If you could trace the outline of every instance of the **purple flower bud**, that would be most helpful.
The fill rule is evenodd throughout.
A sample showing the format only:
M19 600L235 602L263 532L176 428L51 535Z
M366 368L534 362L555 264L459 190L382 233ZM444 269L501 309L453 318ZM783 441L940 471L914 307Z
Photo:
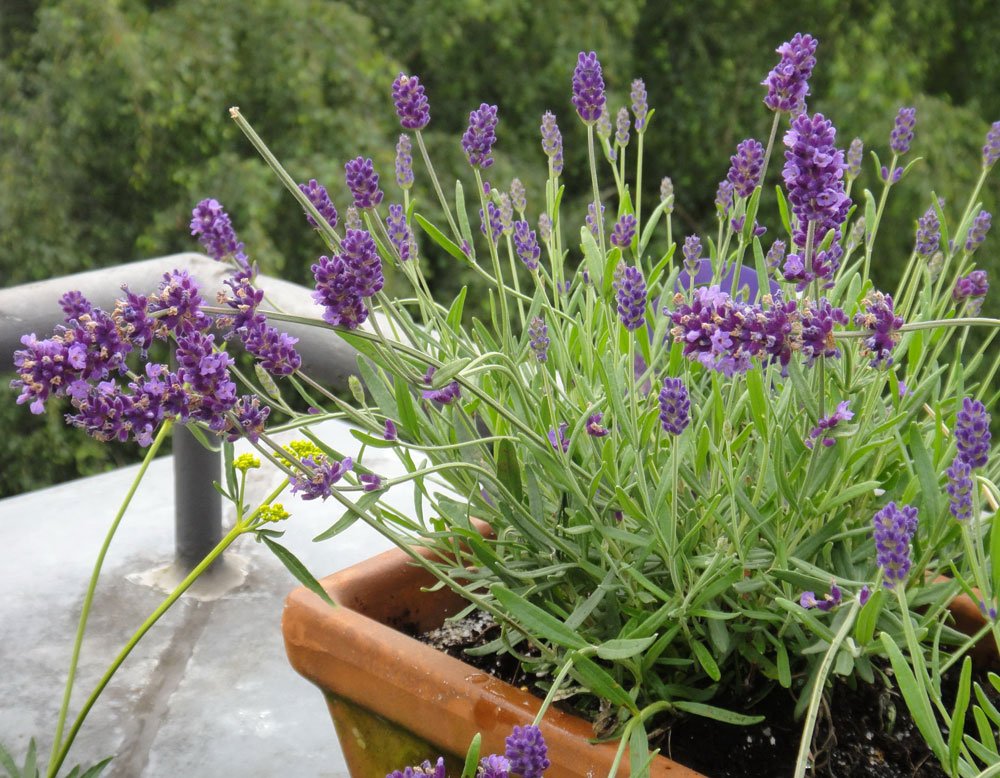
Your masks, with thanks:
M383 488L383 482L381 477L372 473L367 473L359 475L359 481L363 487L363 491L370 492L377 491Z
M543 151L550 160L552 171L555 175L559 175L563 168L563 146L561 133L556 122L556 116L547 110L543 115L541 124L542 146Z
M800 598L800 606L806 609L816 608L827 613L840 604L842 600L842 590L834 583L832 583L828 594L824 595L823 599L817 599L814 592L810 591L803 592Z
M513 207L510 197L507 193L501 192L498 196L498 209L501 227L504 234L508 234L512 231L513 225Z
M784 43L775 50L781 55L780 61L761 84L769 88L763 102L772 111L798 114L805 111L805 98L810 94L808 80L816 63L814 55L817 47L817 41L811 35L798 33L789 41Z
M701 258L702 246L700 239L697 235L688 235L685 240L682 251L684 258L685 267L691 276L695 275L699 268Z
M613 285L617 294L617 308L620 319L624 327L632 332L644 324L647 298L647 292L644 278L639 267L627 266L623 263L618 266L620 273L620 279L616 280Z
M948 482L946 488L949 498L949 511L956 520L965 521L971 518L973 513L973 491L974 485L971 475L971 465L961 456L956 456L952 464L946 471Z
M522 216L527 207L526 198L526 192L523 183L517 178L513 178L510 187L510 198L512 206Z
M811 366L817 358L839 358L841 354L834 337L833 330L835 324L848 325L848 317L842 309L833 307L826 298L822 298L815 307L810 306L802 308L801 351L806 360L806 364Z
M877 563L884 571L884 587L892 588L905 580L911 567L910 544L916 532L918 521L918 512L915 507L907 505L899 508L894 502L890 502L873 516L874 538L877 554Z
M902 155L908 152L914 135L916 109L912 107L903 107L898 111L890 138L890 146L895 154Z
M849 401L841 401L833 414L819 419L817 426L811 430L805 442L806 446L811 449L818 438L825 447L833 446L837 440L828 434L842 422L850 421L855 415L849 409Z
M570 442L565 434L568 428L568 422L560 422L558 432L554 429L550 429L547 434L549 442L556 451L560 450L564 453L568 452Z
M777 271L780 266L785 255L786 247L785 242L781 240L775 240L768 252L766 256L767 266L772 273Z
M982 149L983 167L988 168L992 167L1000 157L1000 121L993 123L986 136L986 142Z
M471 166L486 170L493 164L492 152L496 139L495 130L498 122L497 113L497 106L482 103L478 109L470 112L468 127L461 140L461 145Z
M408 135L401 134L396 146L395 171L397 185L404 190L411 188L414 182L414 177L412 165L412 145Z
M989 212L982 210L975 217L969 230L965 244L965 251L970 254L974 252L982 245L991 226L991 216Z
M412 232L408 226L402 204L391 204L388 209L388 214L385 220L388 235L392 244L396 249L401 261L408 261L416 258L416 245Z
M488 221L484 216L483 209L479 209L480 225L480 230L482 234L487 235L487 224L489 224L490 231L488 235L495 245L503 232L503 227L500 208L494 204L492 200L486 201L486 208L488 212Z
M396 441L398 438L398 432L395 423L390 419L386 417L385 422L383 436L386 441Z
M967 300L966 313L973 316L977 315L981 309L982 303L989 289L989 283L987 274L985 270L975 270L957 280L952 294L953 300L957 303Z
M530 346L538 362L543 363L547 361L547 352L550 342L547 333L547 326L541 317L534 316L529 324L528 333L530 342Z
M764 147L756 140L751 138L743 141L737 146L736 154L730 157L731 165L726 178L734 187L737 195L741 197L749 197L760 182L764 153Z
M481 759L477 769L476 778L509 778L510 768L510 762L506 757L495 754L491 754Z
M674 190L672 180L668 177L663 177L661 181L660 190L660 201L670 201L664 209L664 214L671 214L673 211L673 204Z
M659 416L663 430L674 435L680 435L690 423L690 401L688 391L680 378L672 378L668 377L663 380L663 385L658 397L660 412Z
M354 206L359 209L374 208L382 202L383 193L379 188L379 176L375 173L372 159L359 156L345 164L345 175L347 187L351 192L354 199Z
M513 240L516 252L529 271L533 272L537 269L540 256L540 249L538 245L535 232L529 228L528 221L519 221L514 222L514 233Z
M346 209L345 218L345 229L362 230L364 227L357 209L353 204Z
M434 389L422 390L422 397L435 403L442 405L448 405L461 398L461 391L460 386L457 381L453 381L441 389ZM436 371L435 367L429 367L423 378L425 384L430 386L432 381L433 376Z
M396 112L404 129L419 130L427 126L430 119L429 105L425 93L424 87L416 76L410 76L400 73L392 84L392 95Z
M851 202L845 192L843 176L845 167L843 152L835 147L836 132L832 124L819 113L812 117L802 114L792 120L791 128L784 137L786 162L783 169L783 177L792 209L797 221L794 238L798 246L805 247L809 222L815 223L815 244L819 243L830 229L838 229L846 218Z
M260 435L264 430L266 421L271 409L267 406L261 407L259 399L248 394L238 399L233 409L237 419L237 424L230 427L227 437L228 442L234 442L241 437L246 437L250 442L255 443L259 440Z
M439 757L436 764L432 766L429 760L425 760L421 765L414 767L408 767L403 770L397 770L388 774L385 778L446 778L446 766L443 757Z
M606 106L602 106L601 112L596 122L595 129L598 136L606 139L610 138L612 131L612 127L610 119L610 115ZM614 149L611 149L611 158L613 162L616 157Z
M860 175L863 156L863 142L859 137L852 140L846 155L846 176L849 181L852 181Z
M962 408L957 415L954 434L958 451L958 457L964 460L973 468L985 467L987 463L989 454L991 437L990 424L990 416L982 402L966 397L963 401Z
M882 181L890 185L894 185L900 181L902 177L903 171L902 167L895 168L890 175L890 169L886 166L882 164L880 171L880 177Z
M602 109L605 105L605 87L602 74L602 68L594 51L588 53L580 52L572 81L572 102L582 120L588 124L595 122L600 117Z
M626 213L622 215L615 225L610 238L610 242L623 250L630 246L635 234L637 223L635 216Z
M362 296L354 270L341 254L331 258L323 255L311 267L316 283L313 299L324 308L323 319L331 325L355 329L367 319L369 312Z
M728 179L723 179L718 186L715 201L715 205L718 213L721 218L725 218L734 206L734 193L735 189L732 183Z
M539 215L538 222L538 229L539 235L543 241L547 241L551 238L552 232L552 221L546 212Z
M547 748L539 728L533 725L523 726L515 726L505 743L505 756L510 762L510 772L519 775L523 778L541 778L545 770L549 768L550 762L547 756Z
M609 434L609 430L601 425L603 414L601 411L588 417L586 428L586 433L592 437L604 437Z
M635 117L635 128L636 132L641 133L645 130L648 113L647 91L643 79L634 79L631 84L631 89L630 96L632 103L632 111Z
M858 598L859 603L862 607L867 604L870 598L871 594L870 588L867 584L862 586L861 590L859 591Z
M588 213L585 219L587 225L596 240L599 234L599 224L597 214L597 204L593 202L588 204ZM604 205L600 203L600 218L602 222L605 209Z
M939 248L941 239L940 222L935 208L931 205L918 221L915 251L921 257L930 257Z
M864 298L865 310L856 314L854 318L854 325L868 329L869 334L863 341L862 352L873 357L870 363L872 367L890 367L893 362L892 353L899 338L898 329L904 325L903 319L895 315L892 297L877 291L872 291Z
M310 179L308 184L299 184L298 188L302 191L319 212L331 229L335 229L338 222L338 213L328 194L327 190L314 179ZM310 214L306 212L306 219L310 226L317 228L318 224Z
M631 125L628 109L623 106L619 110L616 117L616 132L615 136L617 144L623 148L627 146L630 138L629 133Z

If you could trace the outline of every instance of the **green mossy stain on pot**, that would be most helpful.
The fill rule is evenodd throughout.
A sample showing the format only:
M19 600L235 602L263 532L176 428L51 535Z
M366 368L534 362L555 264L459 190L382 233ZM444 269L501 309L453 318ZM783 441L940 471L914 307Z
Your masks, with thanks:
M345 699L324 693L346 761L352 778L383 778L392 771L419 764L428 758L433 764L439 756L445 756L448 774L461 774L464 762L464 755L441 754L435 746L395 723Z

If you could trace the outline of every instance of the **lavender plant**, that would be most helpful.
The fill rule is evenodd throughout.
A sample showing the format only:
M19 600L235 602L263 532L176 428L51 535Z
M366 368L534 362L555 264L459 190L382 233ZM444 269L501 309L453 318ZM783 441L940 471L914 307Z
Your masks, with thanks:
M611 706L616 734L636 771L647 761L645 728L674 716L699 715L742 724L759 719L736 702L748 676L757 676L762 691L789 689L804 720L796 775L806 774L818 712L831 678L898 685L931 749L950 775L970 775L1000 761L986 737L990 712L980 700L978 734L964 733L964 712L944 706L940 676L964 659L979 638L1000 639L996 610L1000 588L997 457L991 457L988 420L1000 358L988 356L1000 322L977 315L989 285L975 258L991 238L978 193L1000 154L996 124L985 139L982 175L961 212L949 213L933 194L917 224L914 249L894 294L875 288L870 277L882 214L892 189L918 160L902 165L918 125L914 108L901 109L889 138L887 165L871 152L880 193L852 191L864 164L860 138L843 151L832 119L807 109L818 41L801 33L777 49L781 59L765 80L764 105L774 113L768 142L742 141L719 188L717 234L673 239L673 183L662 177L659 201L645 218L641 209L644 136L655 117L639 79L612 129L600 60L594 52L579 54L560 128L553 110L542 113L539 161L549 173L542 193L489 180L502 113L484 102L472 111L459 143L470 165L466 180L446 189L438 179L422 138L431 106L418 77L399 75L391 90L400 125L415 138L424 166L415 171L408 134L397 145L396 191L383 191L371 160L360 157L344 165L353 200L340 230L335 207L319 183L296 184L236 107L230 115L303 208L316 242L314 326L335 330L358 351L358 374L367 389L349 403L305 375L281 322L306 321L274 309L254 285L255 268L220 204L208 199L196 207L191 229L211 256L232 266L231 292L217 306L202 300L194 279L175 273L146 298L130 292L110 314L68 295L65 324L46 340L27 335L16 358L18 399L37 413L51 396L67 396L73 408L68 421L102 440L133 438L145 444L172 422L250 441L303 499L329 500L344 512L323 537L365 521L502 626L502 634L485 649L515 654L548 693L536 725L557 693L585 712ZM419 264L417 245L472 269L489 289L489 321L465 316L466 290L449 302L433 298ZM564 143L586 143L589 165L588 215L576 222L562 211ZM310 428L328 417L349 420L362 449L352 459L329 447ZM982 604L983 626L973 637L956 631L946 606L961 591ZM179 366L129 367L153 337L176 341ZM282 451L269 436L270 412L285 412L309 443ZM410 189L418 174L432 184L448 226L429 222ZM391 448L407 473L391 479L366 467L367 452ZM420 494L412 515L402 515L381 498L404 481ZM237 370L227 350L239 342L259 363L257 383ZM382 287L388 271L412 285L412 297L390 300ZM769 162L781 152L781 186L768 189ZM965 349L971 327L989 330L981 347ZM319 413L296 413L291 394ZM472 517L487 520L493 534L483 537ZM481 230L470 228L469 207L479 211ZM439 552L430 560L415 552L418 544ZM634 130L635 167L625 156Z

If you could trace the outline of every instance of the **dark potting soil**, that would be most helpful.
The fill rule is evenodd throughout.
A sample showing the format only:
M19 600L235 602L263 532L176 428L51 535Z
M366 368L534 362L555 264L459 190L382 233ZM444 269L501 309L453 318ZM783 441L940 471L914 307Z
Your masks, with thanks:
M853 689L845 683L836 683L817 723L813 747L815 766L811 776L827 778L947 778L921 737L897 690L859 683ZM695 716L657 721L650 747L660 748L661 753L712 778L781 778L792 775L803 722L793 720L794 698L786 691L779 688L751 707L744 703L759 696L751 691L744 700L714 700L714 704L739 712L765 716L763 723L750 726L737 726ZM536 687L512 655L469 656L465 651L485 644L499 636L499 628L488 614L474 613L468 617L415 637L485 672L544 697L544 691Z

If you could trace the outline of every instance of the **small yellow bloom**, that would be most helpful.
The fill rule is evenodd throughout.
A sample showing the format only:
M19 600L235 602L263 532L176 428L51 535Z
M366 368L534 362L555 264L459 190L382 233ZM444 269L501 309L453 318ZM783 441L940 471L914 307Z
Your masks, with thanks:
M290 514L284 509L283 505L279 503L262 505L259 512L259 518L265 522L277 522L289 518Z
M250 453L244 453L234 459L234 467L244 473L251 469L256 469L261 467L261 463L259 459Z

